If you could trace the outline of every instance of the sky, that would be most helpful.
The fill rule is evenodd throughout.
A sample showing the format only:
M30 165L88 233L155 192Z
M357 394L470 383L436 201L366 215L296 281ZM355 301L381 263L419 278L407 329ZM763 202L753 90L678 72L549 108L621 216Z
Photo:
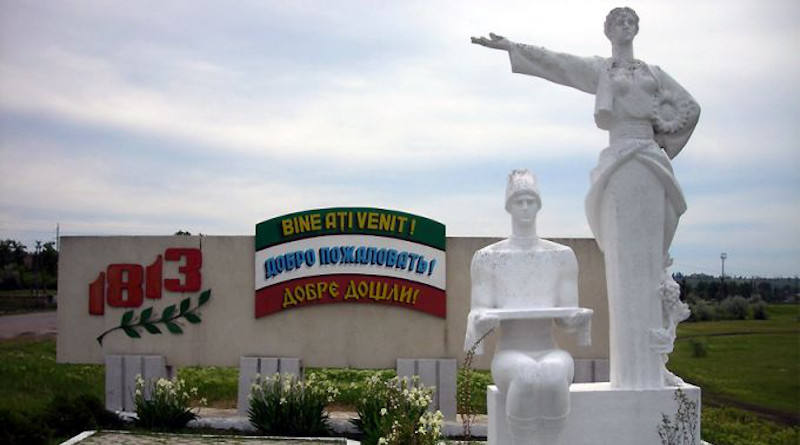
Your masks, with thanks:
M602 27L607 11L622 4L600 0L457 1L241 0L226 1L0 0L0 239L17 239L28 245L55 240L57 226L61 235L168 235L180 230L209 235L253 235L257 222L296 211L328 207L362 206L401 210L444 222L448 236L509 236L510 226L503 204L506 176L512 168L530 168L539 178L543 207L537 220L541 237L592 237L583 209L590 173L609 136L594 126L592 95L528 76L511 73L507 54L471 44L469 37L495 32L516 41L583 56L611 55ZM720 274L720 253L727 252L726 275L795 276L800 272L800 56L800 2L792 0L627 1L641 17L635 57L663 68L692 94L702 107L701 121L673 167L689 203L672 245L673 272Z

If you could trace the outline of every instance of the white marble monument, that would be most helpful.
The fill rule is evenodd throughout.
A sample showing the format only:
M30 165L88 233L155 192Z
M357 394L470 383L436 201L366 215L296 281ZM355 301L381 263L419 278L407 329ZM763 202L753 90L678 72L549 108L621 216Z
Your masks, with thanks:
M595 95L595 121L598 127L609 132L609 146L601 152L598 165L591 173L592 186L586 199L586 212L590 226L605 257L610 319L610 375L612 387L630 389L664 387L674 383L664 367L664 352L672 349L665 342L666 317L674 322L676 316L663 314L662 289L671 286L666 270L670 261L668 251L680 216L687 209L683 194L674 176L670 162L685 146L698 120L700 109L692 97L662 69L633 58L633 41L638 31L639 18L631 8L615 8L605 20L605 33L611 42L612 58L579 57L518 43L494 34L489 37L472 38L473 43L509 52L513 72L535 76ZM684 311L677 306L674 315Z
M604 255L609 306L610 338L610 383L573 384L566 392L563 377L571 374L571 358L553 345L548 324L529 319L501 322L501 339L491 366L497 388L489 387L489 443L495 445L518 444L643 445L664 443L664 422L668 420L681 429L681 444L700 444L700 389L687 384L667 371L665 364L674 344L676 325L688 316L687 306L679 300L679 289L667 270L671 263L668 251L681 215L687 210L683 194L669 162L684 148L699 118L700 106L679 84L658 67L633 58L633 41L639 29L639 18L631 8L616 8L607 15L604 29L612 47L612 58L580 57L513 42L496 34L471 39L476 44L508 52L513 72L531 75L595 95L595 122L598 127L609 132L609 144L600 154L598 165L590 174L592 185L585 202L588 222ZM468 320L467 343L504 318L487 311L487 307L522 309L523 293L539 306L578 306L572 278L574 267L561 249L528 241L528 251L547 254L548 260L537 259L535 254L520 254L524 246L513 238L479 251L473 260L473 309ZM522 419L532 419L538 435L525 435ZM510 204L515 228L526 214ZM522 273L533 265L542 272ZM505 408L506 417L491 414ZM512 439L503 431L510 428Z
M557 444L566 419L570 411L570 387L574 372L573 358L566 351L558 349L552 335L553 324L569 331L579 330L579 343L589 345L591 309L578 308L578 264L573 251L568 247L538 238L536 231L536 219L541 203L535 178L529 170L513 170L509 176L506 194L506 209L511 215L512 237L479 250L473 257L471 270L472 300L464 348L471 349L481 337L493 328L500 327L500 339L491 364L492 376L500 394L506 401L502 408L514 444ZM476 353L483 353L482 343L476 346Z

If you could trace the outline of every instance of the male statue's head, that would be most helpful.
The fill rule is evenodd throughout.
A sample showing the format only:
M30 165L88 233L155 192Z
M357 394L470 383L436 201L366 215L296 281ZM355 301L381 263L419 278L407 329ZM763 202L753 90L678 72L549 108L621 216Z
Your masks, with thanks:
M631 43L639 30L639 18L635 11L628 7L618 7L610 11L606 18L604 25L604 32L608 39L614 44L625 43Z
M537 214L541 206L541 201L536 178L528 169L518 169L511 172L508 177L506 192L505 209L511 216L514 224L529 225L535 224Z

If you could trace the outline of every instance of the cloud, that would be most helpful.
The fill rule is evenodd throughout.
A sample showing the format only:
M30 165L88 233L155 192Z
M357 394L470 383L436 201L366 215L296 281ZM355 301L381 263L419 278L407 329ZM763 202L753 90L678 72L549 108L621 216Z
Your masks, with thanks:
M452 235L507 235L507 217L499 204L506 173L515 167L530 167L540 175L546 204L540 216L540 232L546 236L589 236L582 208L589 172L608 137L592 123L593 96L538 79L511 73L506 54L469 44L468 36L498 32L520 41L580 55L609 55L609 45L602 33L602 20L614 3L576 1L408 1L378 5L363 1L342 1L333 6L314 1L272 2L65 2L2 3L0 17L0 189L0 233L49 232L57 220L82 233L171 233L180 228L202 233L245 234L261 219L305 208L351 205L370 205L414 212L446 222ZM704 111L693 139L673 164L690 205L675 242L676 249L699 259L728 246L757 245L764 251L747 253L782 274L798 265L786 252L798 253L796 198L790 192L800 186L796 117L800 114L800 59L793 57L800 7L795 1L758 2L738 0L724 3L640 1L635 7L643 21L636 56L661 65L699 100Z

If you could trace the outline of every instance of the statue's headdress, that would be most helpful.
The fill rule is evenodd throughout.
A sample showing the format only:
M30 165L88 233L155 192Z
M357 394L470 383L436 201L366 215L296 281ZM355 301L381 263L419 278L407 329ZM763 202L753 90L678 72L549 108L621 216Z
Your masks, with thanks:
M514 169L508 176L508 181L506 191L505 207L508 212L509 208L509 205L512 198L521 193L529 193L534 195L541 206L541 200L536 177L527 169Z

